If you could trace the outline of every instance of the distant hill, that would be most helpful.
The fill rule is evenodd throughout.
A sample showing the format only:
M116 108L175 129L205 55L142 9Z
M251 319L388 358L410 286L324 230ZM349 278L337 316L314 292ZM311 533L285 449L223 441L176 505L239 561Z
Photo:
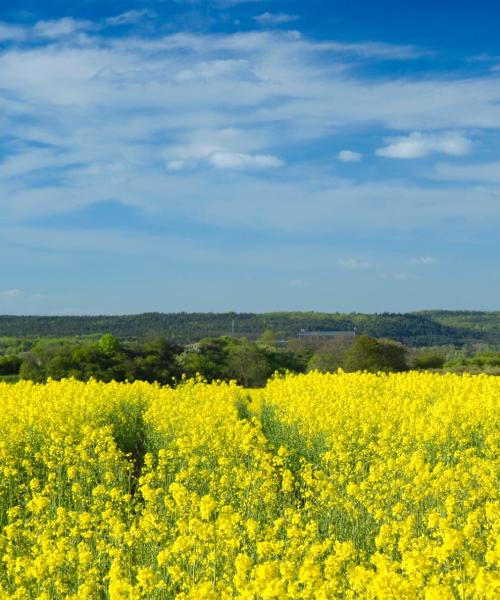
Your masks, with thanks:
M481 311L453 311L431 310L429 311L421 311L415 314L421 315L427 317L444 325L477 333L486 338L496 339L497 343L500 338L500 311L487 312Z
M0 316L0 336L19 337L52 337L81 336L110 333L121 339L137 339L152 335L161 335L180 343L196 341L204 337L227 335L231 333L233 322L235 334L254 338L269 328L281 338L289 339L298 336L300 331L356 330L360 334L391 338L413 346L452 344L461 345L466 343L477 342L500 345L500 312L436 311L424 311L414 313L401 314L391 313L376 314L301 312L247 313L149 313L134 315L110 316Z

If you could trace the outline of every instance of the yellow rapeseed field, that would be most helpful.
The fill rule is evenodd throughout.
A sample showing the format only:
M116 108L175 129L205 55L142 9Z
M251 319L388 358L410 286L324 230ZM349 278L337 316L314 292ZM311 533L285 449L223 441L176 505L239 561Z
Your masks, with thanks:
M273 378L264 390L250 393L233 384L207 384L199 380L184 381L174 390L144 383L129 384L65 381L36 385L30 382L0 385L0 598L24 600L83 599L317 599L343 598L444 600L500 598L499 409L500 377L424 374L339 374L313 374Z

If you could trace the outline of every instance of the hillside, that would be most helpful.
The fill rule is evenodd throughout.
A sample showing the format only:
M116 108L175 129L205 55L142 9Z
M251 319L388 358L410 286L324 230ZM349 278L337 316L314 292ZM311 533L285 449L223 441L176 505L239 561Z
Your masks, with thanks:
M500 311L487 312L481 311L450 311L434 310L432 311L421 311L415 314L430 318L435 321L449 327L463 329L479 334L485 338L498 341L500 338Z
M234 322L234 334L241 336L256 337L267 329L273 330L281 338L289 339L298 336L300 331L356 330L360 334L391 338L413 346L452 344L461 345L465 343L482 342L490 344L500 344L500 312L476 312L424 311L419 313L397 314L393 313L375 314L302 312L244 313L149 313L135 315L105 316L0 316L0 336L13 337L52 337L83 336L96 334L111 333L121 339L136 339L151 335L162 335L175 341L184 343L198 340L204 337L231 334Z

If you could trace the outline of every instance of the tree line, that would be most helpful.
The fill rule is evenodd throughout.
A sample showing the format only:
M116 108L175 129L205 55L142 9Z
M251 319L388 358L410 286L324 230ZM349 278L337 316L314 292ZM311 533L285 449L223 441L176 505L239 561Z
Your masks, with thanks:
M289 340L295 338L302 329L320 331L352 331L375 338L390 338L410 346L461 345L470 342L500 343L500 313L429 312L403 314L391 313L374 314L302 312L250 313L147 313L136 315L108 316L0 316L0 336L25 337L61 337L111 334L122 340L140 340L146 336L159 335L181 344L192 343L207 336L213 338L234 333L254 340L268 329L275 331L278 337Z
M105 334L97 340L90 340L36 344L29 350L6 354L0 357L0 376L32 380L36 382L73 377L85 381L93 378L102 381L144 381L173 384L184 376L191 377L201 374L207 380L234 380L246 387L261 387L275 373L295 372L303 373L309 370L334 371L341 368L347 371L403 371L413 366L408 355L408 349L398 342L366 336L340 337L333 340L292 340L287 346L281 346L274 332L266 331L255 341L227 336L203 339L195 343L180 345L159 336L143 342L125 342L110 334ZM438 356L437 363L430 361L421 368L438 368L443 365Z

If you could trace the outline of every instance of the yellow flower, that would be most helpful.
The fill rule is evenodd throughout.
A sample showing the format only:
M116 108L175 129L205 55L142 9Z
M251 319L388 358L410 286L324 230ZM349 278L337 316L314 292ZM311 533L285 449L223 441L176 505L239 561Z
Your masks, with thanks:
M206 520L210 519L214 511L217 507L217 502L209 495L205 495L201 498L199 506L200 514L202 519Z

